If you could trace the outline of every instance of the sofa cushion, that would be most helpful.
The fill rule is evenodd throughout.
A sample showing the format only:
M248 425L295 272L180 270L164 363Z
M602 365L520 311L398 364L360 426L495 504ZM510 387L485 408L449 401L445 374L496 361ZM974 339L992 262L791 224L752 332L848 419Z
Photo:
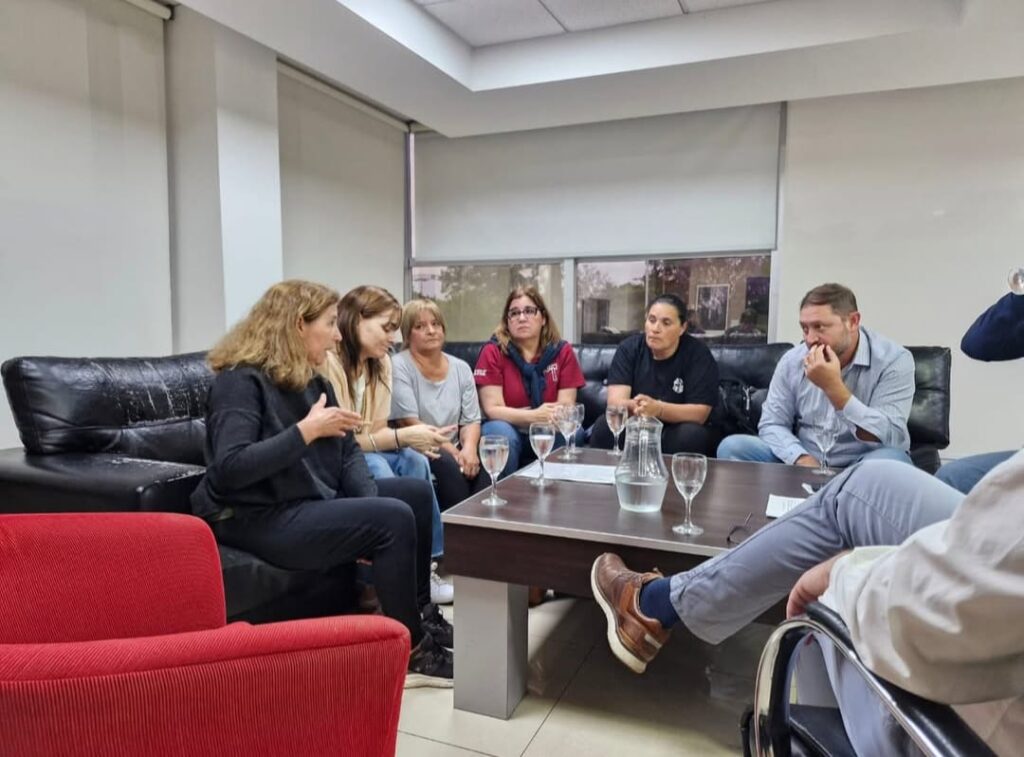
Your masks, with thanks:
M203 465L206 396L213 377L205 362L205 353L192 353L169 357L84 359L47 357L22 357L5 361L0 369L10 405L25 450L33 455L72 452L112 452L136 458Z

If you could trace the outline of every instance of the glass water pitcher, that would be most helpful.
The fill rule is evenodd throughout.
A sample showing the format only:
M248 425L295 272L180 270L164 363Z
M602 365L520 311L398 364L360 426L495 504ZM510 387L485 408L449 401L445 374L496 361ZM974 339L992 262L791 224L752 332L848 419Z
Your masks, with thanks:
M615 479L618 499L621 508L633 512L656 512L661 509L668 482L668 471L663 458L661 444L663 425L659 420L649 417L633 416L624 424L625 447L615 471Z

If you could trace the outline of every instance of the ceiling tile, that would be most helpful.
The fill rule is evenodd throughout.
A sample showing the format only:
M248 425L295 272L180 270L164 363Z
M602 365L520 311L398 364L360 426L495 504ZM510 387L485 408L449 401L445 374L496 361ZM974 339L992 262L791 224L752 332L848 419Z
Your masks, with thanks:
M423 6L424 10L433 15L456 34L474 47L564 33L563 27L545 8L538 0L451 0Z
M570 31L575 31L607 27L660 18L683 15L678 0L543 0L544 6Z
M774 1L772 0L678 0L688 13L693 13L732 7L750 5Z

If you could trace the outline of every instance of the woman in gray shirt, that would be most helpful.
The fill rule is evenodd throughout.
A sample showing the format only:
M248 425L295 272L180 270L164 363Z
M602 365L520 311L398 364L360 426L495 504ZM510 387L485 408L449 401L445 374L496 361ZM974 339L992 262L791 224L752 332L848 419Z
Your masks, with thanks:
M406 304L402 313L401 330L405 347L392 361L393 379L391 417L399 425L428 424L437 428L457 426L458 430L451 441L441 446L440 455L429 462L437 484L437 492L440 509L445 510L486 487L488 477L482 476L477 449L480 436L481 413L472 369L465 361L443 352L446 328L444 318L435 302L418 298Z

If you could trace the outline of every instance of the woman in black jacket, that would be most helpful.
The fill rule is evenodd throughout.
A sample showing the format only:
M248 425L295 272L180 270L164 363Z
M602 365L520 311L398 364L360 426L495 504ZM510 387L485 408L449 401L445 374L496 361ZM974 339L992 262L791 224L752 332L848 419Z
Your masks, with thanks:
M351 431L361 423L360 415L339 408L331 385L316 372L340 337L337 327L338 294L325 286L303 281L285 281L270 288L240 323L209 353L208 360L216 374L207 405L206 474L191 499L194 513L210 522L219 542L245 550L286 569L324 571L363 557L372 561L375 587L384 613L403 623L411 633L412 650L406 686L452 686L452 628L429 601L432 496L427 483L403 477L375 483Z

